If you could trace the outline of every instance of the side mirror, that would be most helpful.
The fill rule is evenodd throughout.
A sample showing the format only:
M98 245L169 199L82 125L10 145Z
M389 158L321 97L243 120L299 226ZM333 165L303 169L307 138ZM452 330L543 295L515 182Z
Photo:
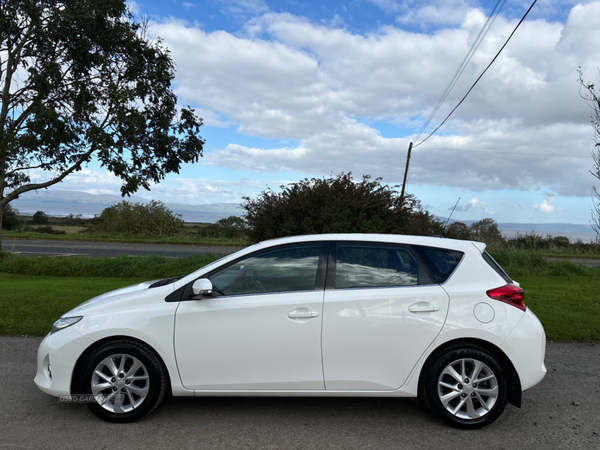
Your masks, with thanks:
M194 297L208 297L212 296L213 287L211 281L206 278L200 278L193 283L192 288L193 293Z

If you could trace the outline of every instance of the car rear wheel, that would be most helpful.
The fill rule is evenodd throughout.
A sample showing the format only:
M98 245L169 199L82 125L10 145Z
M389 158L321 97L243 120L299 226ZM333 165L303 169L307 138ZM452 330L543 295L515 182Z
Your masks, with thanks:
M110 422L130 422L140 419L156 408L165 395L166 389L166 371L162 363L152 350L142 344L131 341L119 341L106 344L95 351L88 359L84 365L82 372L82 384L87 394L92 395L96 401L87 404L90 410L99 417Z
M482 350L474 348L459 348L447 352L437 359L430 368L425 383L425 399L430 409L439 417L453 426L460 428L478 428L488 425L497 419L505 408L507 401L507 387L505 375L500 365L493 356Z

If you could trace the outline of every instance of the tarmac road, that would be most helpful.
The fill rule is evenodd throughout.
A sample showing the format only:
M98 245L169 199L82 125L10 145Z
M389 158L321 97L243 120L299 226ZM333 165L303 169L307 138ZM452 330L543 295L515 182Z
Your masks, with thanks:
M0 449L187 449L489 449L600 449L600 345L549 343L546 358L549 374L540 384L524 393L522 409L508 405L502 416L492 425L477 431L463 431L448 427L410 400L364 398L168 398L150 415L137 423L122 425L102 422L90 413L84 405L62 403L38 390L33 383L36 366L35 357L40 338L24 337L0 337Z
M2 246L4 251L20 256L60 256L113 256L123 255L130 256L147 256L154 255L172 257L181 257L206 253L211 253L217 255L226 255L234 252L244 247L208 246L178 245L97 242L65 241L24 240L14 239L2 239Z

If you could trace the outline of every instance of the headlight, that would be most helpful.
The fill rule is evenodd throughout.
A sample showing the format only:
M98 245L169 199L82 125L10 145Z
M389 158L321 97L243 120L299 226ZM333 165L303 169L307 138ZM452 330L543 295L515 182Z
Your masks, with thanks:
M67 317L58 319L52 326L51 330L51 334L53 334L58 331L71 326L75 324L80 321L83 317L84 316L75 316L73 317Z

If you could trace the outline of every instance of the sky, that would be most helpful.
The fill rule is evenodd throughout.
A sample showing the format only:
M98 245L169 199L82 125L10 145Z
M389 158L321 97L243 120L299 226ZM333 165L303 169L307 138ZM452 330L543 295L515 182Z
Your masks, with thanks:
M351 172L356 180L366 173L392 186L401 185L409 142L415 139L493 9L496 1L456 0L277 0L139 0L128 3L137 18L148 17L152 32L170 51L177 70L173 87L181 105L190 105L204 121L200 135L207 141L200 163L184 165L179 174L172 174L148 192L141 190L137 195L146 199L195 204L242 201L243 196L254 197L264 190L307 178ZM600 1L540 0L491 68L459 108L433 137L413 149L406 189L433 214L447 217L460 197L453 219L474 221L488 216L499 222L590 223L592 185L600 184L591 174L594 137L589 108L580 96L577 68L581 67L586 80L600 84ZM507 0L475 54L421 138L426 137L460 100L507 39L531 1ZM118 195L120 182L95 163L53 188Z

